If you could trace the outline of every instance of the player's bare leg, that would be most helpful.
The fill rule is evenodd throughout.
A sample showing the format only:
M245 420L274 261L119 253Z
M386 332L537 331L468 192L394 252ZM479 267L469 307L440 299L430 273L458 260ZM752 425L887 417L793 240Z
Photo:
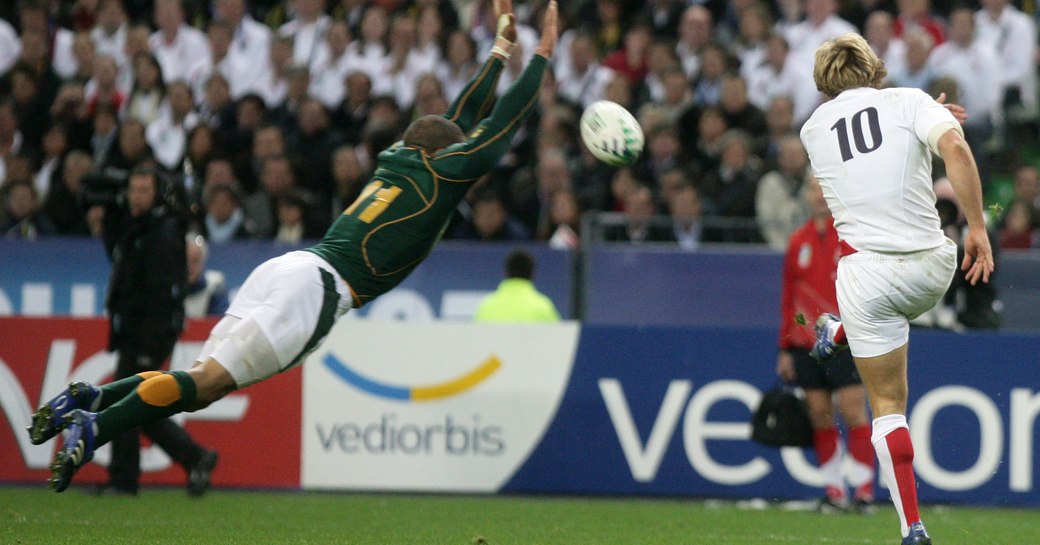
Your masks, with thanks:
M882 474L888 484L893 503L899 516L903 545L931 545L931 540L921 523L917 502L916 485L912 464L914 453L905 416L908 392L907 372L907 344L882 356L865 358L855 357L857 369L866 388L874 415L872 440Z
M834 394L838 410L847 432L846 441L848 452L856 469L848 476L850 485L854 488L852 508L861 514L873 514L876 510L873 505L874 497L873 483L875 474L874 469L875 452L871 443L871 428L866 405L867 404L865 388L859 385L850 385L837 390Z

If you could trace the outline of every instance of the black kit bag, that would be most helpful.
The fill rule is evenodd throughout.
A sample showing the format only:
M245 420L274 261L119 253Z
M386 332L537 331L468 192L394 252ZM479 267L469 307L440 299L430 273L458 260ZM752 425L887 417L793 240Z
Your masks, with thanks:
M794 393L792 388L778 384L764 394L760 404L754 415L752 423L752 439L766 446L779 447L789 446L802 447L813 447L813 430L805 401Z

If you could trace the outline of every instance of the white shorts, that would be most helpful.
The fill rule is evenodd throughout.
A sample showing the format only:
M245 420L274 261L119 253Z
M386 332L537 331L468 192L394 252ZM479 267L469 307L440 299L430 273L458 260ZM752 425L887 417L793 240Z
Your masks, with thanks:
M841 258L838 265L836 287L839 310L852 355L856 357L876 357L890 352L908 343L909 321L935 306L949 288L956 266L957 249L955 243L948 239L943 245L932 249L902 254L889 254L861 251Z
M239 388L258 382L301 363L309 353L319 346L337 319L352 307L353 301L348 285L326 261L314 253L303 251L294 251L264 262L251 273L234 298L224 318L214 327L200 355L200 361L212 357L233 376Z

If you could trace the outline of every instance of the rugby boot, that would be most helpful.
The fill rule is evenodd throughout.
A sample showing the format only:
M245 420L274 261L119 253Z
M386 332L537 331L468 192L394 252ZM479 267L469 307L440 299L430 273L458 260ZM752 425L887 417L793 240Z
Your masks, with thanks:
M77 382L70 383L64 391L47 403L39 407L32 417L31 425L27 427L31 442L36 445L46 442L64 429L66 424L65 416L75 409L90 410L93 403L101 394L100 388L85 382Z
M57 452L53 461L50 466L51 474L49 481L50 486L57 492L62 492L68 487L76 471L93 458L95 445L95 436L94 423L98 414L78 409L72 411L65 416L64 444Z
M922 522L914 522L909 529L909 535L901 540L901 545L932 545L932 541L925 528Z

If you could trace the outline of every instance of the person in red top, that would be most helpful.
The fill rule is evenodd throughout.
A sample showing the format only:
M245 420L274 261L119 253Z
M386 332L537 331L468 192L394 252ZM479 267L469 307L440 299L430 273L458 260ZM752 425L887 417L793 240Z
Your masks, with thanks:
M866 409L865 391L849 351L842 351L825 365L821 365L809 353L816 339L813 329L803 321L825 313L838 313L835 284L840 248L832 217L817 180L810 174L805 194L811 210L811 218L791 235L784 262L777 374L785 381L794 383L804 389L814 433L814 447L825 484L825 495L818 504L819 510L825 512L843 511L851 507L863 513L873 513L874 452L871 442L871 432ZM851 456L853 469L848 476L848 482L854 489L853 501L849 501L843 476L844 450L835 417L835 400L846 429L847 451Z
M942 23L930 14L930 0L898 0L897 5L898 14L894 26L895 36L901 38L911 28L918 27L927 32L932 38L936 47L945 41L945 29Z
M628 79L634 85L641 85L648 72L647 56L650 44L653 38L653 29L648 23L637 22L624 34L624 46L608 55L604 60L602 64Z

